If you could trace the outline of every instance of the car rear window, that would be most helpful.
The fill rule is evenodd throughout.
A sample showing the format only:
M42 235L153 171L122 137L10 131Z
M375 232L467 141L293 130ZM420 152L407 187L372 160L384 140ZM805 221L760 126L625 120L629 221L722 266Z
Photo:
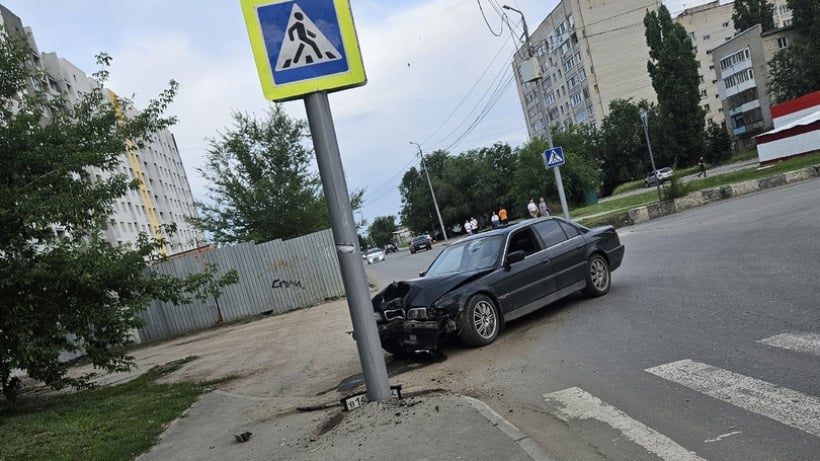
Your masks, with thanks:
M547 248L567 240L567 235L558 222L554 220L548 220L536 223L533 225Z

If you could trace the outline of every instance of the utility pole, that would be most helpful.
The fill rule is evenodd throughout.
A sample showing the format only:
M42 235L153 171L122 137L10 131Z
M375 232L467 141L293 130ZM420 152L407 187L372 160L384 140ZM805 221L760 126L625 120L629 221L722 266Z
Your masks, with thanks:
M429 186L433 201L435 209L441 229L443 237L446 243L448 239L443 221L437 202L436 197L429 174L424 157L422 150L419 144L412 141L408 143L415 145L421 158L422 166L425 172L427 180Z
M554 148L544 92L542 86L542 77L536 78L536 90L541 109L542 120L544 125L545 134L548 142L549 150ZM557 166L552 168L556 183L563 214L566 219L570 219L568 208L566 200L560 168ZM533 58L535 54L531 44L528 28L524 14L520 10L503 4L504 9L514 11L521 16L526 50L528 58Z
M662 196L660 188L660 181L657 175L657 170L655 164L648 132L648 114L646 110L641 110L640 115L645 133L653 174L655 177L656 186L660 203L662 200Z

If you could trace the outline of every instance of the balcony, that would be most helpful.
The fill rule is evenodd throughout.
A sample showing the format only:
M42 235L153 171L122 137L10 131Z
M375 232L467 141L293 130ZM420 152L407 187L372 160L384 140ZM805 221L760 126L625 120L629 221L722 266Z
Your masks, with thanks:
M757 100L750 101L734 108L729 111L728 113L730 117L751 111L751 110L760 108L760 101L756 99Z

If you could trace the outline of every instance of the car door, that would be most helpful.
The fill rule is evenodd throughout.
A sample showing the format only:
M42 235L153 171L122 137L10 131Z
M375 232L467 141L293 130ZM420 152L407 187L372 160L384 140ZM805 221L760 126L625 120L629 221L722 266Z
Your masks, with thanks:
M551 263L557 289L561 290L585 279L585 241L579 230L570 224L556 219L537 222L533 226L547 251Z
M498 298L502 305L502 310L507 313L534 303L556 290L554 280L550 275L552 273L549 257L529 225L510 234L504 256L505 265L510 253L517 251L524 251L526 255L523 260L511 263L504 268L494 283L493 289L498 294Z

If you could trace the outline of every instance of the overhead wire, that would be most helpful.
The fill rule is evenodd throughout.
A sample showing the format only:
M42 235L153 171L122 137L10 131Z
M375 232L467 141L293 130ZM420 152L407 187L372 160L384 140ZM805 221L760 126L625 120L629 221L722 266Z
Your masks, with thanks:
M455 141L448 144L445 150L449 150L465 139L486 117L515 79L509 62L495 76L487 89L476 104L459 124L447 135L442 138L436 145L444 145L451 137L455 135L459 128L470 119L479 107L483 101L485 103L473 120L461 133L457 135ZM493 36L500 37L505 23L510 31L511 38L504 41L502 45L465 95L453 110L435 130L420 143L424 145L446 125L464 104L475 89L492 68L494 63L506 48L510 41L516 42L521 39L515 35L515 31L521 31L521 22L513 25L506 14L498 5L497 0L489 0L489 3L502 20L502 31L497 34L493 31L484 13L480 0L477 0L483 17ZM416 160L415 156L388 180L373 190L364 194L363 201L375 203L388 196L386 193L388 188L392 187L400 175L404 174ZM374 201L368 201L367 199L379 195Z

